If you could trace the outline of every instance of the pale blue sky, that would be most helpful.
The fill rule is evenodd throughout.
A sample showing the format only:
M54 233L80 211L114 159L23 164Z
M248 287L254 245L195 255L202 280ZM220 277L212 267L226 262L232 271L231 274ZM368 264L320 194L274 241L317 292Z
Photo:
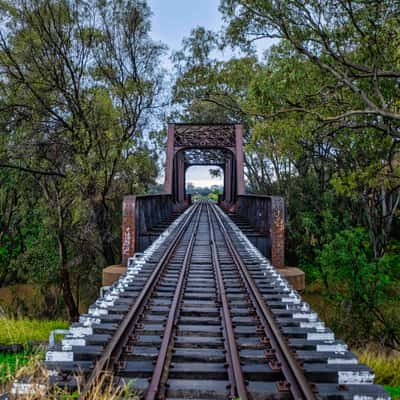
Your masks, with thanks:
M173 51L180 50L182 39L188 36L193 28L201 26L211 30L218 31L223 24L222 17L218 10L219 0L148 0L148 3L153 13L152 20L152 38L166 44L169 48L169 56ZM220 184L221 180L217 178L212 179L208 172L209 167L204 167L200 168L189 168L187 175L187 182L192 182L196 186L209 186L215 184ZM270 41L257 42L257 49L260 57L264 50L270 46ZM168 57L164 57L164 61L166 69L171 69L172 65ZM221 54L221 57L228 57L228 54Z
M148 0L148 3L153 13L152 22L152 38L160 41L166 44L169 48L169 54L181 48L181 43L183 38L189 36L192 29L198 26L203 26L208 29L217 30L221 27L222 23L221 15L218 11L219 0ZM209 186L215 184L221 184L221 179L211 177L208 172L209 167L191 167L187 173L187 182L191 182L196 186ZM172 66L167 57L164 60L168 69Z
M221 27L222 21L218 9L219 0L148 0L148 3L153 13L152 20L152 39L161 41L169 47L169 56L172 52L181 49L181 43L183 38L189 36L192 29L198 26L203 26L208 29L217 30ZM221 184L219 179L212 179L208 172L208 167L195 168L190 168L187 173L187 182L191 182L196 186L209 186L215 184ZM166 68L171 69L171 64L167 56L164 60Z
M176 50L180 48L182 39L190 34L190 31L197 26L203 26L209 29L216 30L220 28L222 22L221 17L218 11L219 0L147 0L153 12L152 25L152 35L154 39L159 40L167 44L171 49Z

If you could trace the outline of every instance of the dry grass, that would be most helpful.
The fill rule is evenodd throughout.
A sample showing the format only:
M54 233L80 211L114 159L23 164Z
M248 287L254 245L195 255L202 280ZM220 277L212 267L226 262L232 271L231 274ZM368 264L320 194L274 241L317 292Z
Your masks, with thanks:
M42 360L42 356L38 354L31 357L28 363L13 374L8 377L8 384L3 387L1 391L11 392L12 386L12 382L23 382L31 384L31 388L30 393L25 395L20 393L13 396L12 398L24 400L37 400L41 399L54 400L69 400L76 399L80 396L81 389L78 384L78 388L75 392L71 393L61 388L50 386L48 372L44 366ZM104 374L93 388L86 398L89 400L121 400L125 399L138 400L139 396L134 393L130 387L122 387L115 385L112 377L108 375Z
M400 354L397 352L392 351L392 352L383 351L377 348L370 347L356 352L359 358L360 362L366 364L374 370L376 383L391 386L393 387L400 386Z

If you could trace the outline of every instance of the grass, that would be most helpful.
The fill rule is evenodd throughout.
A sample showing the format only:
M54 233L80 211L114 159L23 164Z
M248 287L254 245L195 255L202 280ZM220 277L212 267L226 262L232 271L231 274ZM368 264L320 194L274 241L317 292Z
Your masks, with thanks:
M0 353L0 386L14 379L20 370L42 358L43 354L39 350L33 351L29 343L36 342L43 342L48 340L50 332L55 329L62 329L68 327L68 323L63 321L46 321L27 319L16 319L0 317L0 344L4 345L13 344L20 344L24 346L24 351L17 353Z
M386 354L381 351L372 349L365 349L360 351L356 352L359 358L359 362L366 364L374 370L375 376L375 383L380 384L387 385L393 387L400 387L400 358L399 354L390 353Z
M25 344L36 341L47 341L52 330L59 329L66 329L69 325L67 322L59 320L52 321L48 321L25 319L20 319L0 318L0 323L1 327L0 332L0 344Z
M27 357L25 365L15 371L11 372L7 375L8 385L0 386L0 391L10 391L11 385L13 381L25 378L25 383L32 383L33 386L29 395L17 395L17 399L32 400L46 399L49 400L73 400L79 398L81 391L80 386L74 393L70 393L60 388L54 387L49 387L48 382L48 373L42 363L43 354L38 353ZM88 394L85 398L89 400L139 400L139 396L135 392L133 388L119 386L115 384L112 376L103 375Z
M392 400L396 400L400 399L400 386L392 387L393 386L384 385L385 390L389 393L392 399Z
M10 391L11 387L13 381L23 378L27 379L35 385L34 392L27 396L18 395L18 398L22 398L26 400L37 400L45 398L48 400L72 400L79 398L80 388L74 393L68 393L56 388L48 388L48 373L43 364L44 353L42 349L38 348L35 351L29 344L36 341L46 341L51 330L68 328L68 323L61 321L47 321L24 319L19 320L7 318L0 318L0 344L23 344L26 350L17 354L0 353L0 393ZM104 376L103 381L94 386L92 391L87 398L90 400L107 400L140 399L130 389L125 387L116 389L112 381L112 378Z
M374 370L375 376L375 383L383 385L390 395L393 400L400 400L400 355L396 352L384 352L377 349L367 348L356 352L360 362L365 364Z
M28 364L30 359L31 355L25 352L13 354L8 354L0 353L0 384L6 383L11 377L15 376L16 372L22 367Z

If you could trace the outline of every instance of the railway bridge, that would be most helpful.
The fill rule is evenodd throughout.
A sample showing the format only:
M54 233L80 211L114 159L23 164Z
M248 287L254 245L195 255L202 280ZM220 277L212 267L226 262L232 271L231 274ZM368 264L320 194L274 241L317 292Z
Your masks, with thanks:
M123 207L122 248L122 265L107 267L103 275L103 283L106 287L124 272L129 258L136 252L143 252L175 218L192 203L190 194L186 194L186 170L192 166L213 166L221 168L223 175L223 192L218 202L222 209L225 210L251 241L294 286L298 290L304 289L304 273L299 269L286 267L284 263L284 221L285 217L284 198L277 196L245 194L243 142L244 125L216 125L168 124L168 130L164 194L131 196L125 196Z
M172 124L168 128L167 156L164 195L126 196L123 206L123 220L122 265L106 270L104 278L110 284L78 323L71 325L65 337L49 349L46 355L46 363L52 383L73 389L80 387L80 398L89 400L104 382L126 388L144 399L249 399L390 399L382 387L374 384L374 373L366 366L358 363L357 357L333 333L295 290L304 288L304 274L284 266L284 203L282 197L245 195L242 140L243 129L241 125L194 125ZM220 167L224 173L224 190L217 204L210 201L193 202L185 190L185 171L192 165L211 165Z

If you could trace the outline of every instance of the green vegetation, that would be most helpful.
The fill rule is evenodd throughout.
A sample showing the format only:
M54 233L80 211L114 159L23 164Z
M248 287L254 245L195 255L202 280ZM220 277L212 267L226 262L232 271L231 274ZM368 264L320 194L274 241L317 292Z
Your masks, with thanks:
M386 385L385 384L385 388L389 393L390 395L393 400L398 400L400 397L400 386L393 387Z
M166 47L151 38L151 12L145 1L127 0L93 2L93 8L78 0L9 0L0 3L0 66L2 73L0 94L0 290L22 286L36 289L41 302L34 311L11 294L4 313L14 317L27 316L45 319L77 320L80 310L98 294L101 267L119 262L122 196L155 190L166 132L149 130L165 119L166 105L174 104L169 118L184 122L245 123L245 137L247 191L284 196L287 208L286 243L286 263L306 270L308 283L324 308L319 310L338 335L359 349L372 342L394 351L400 351L400 122L400 50L400 4L391 0L326 1L220 0L220 9L227 25L217 34L198 26L172 57L176 68L171 99L160 63ZM274 39L273 46L260 58L253 47L254 40ZM231 46L235 55L228 60L217 52ZM218 191L196 194L216 199Z
M216 185L212 185L211 187L196 187L192 184L194 183L189 182L186 189L186 193L193 195L192 196L192 201L195 201L201 199L210 199L214 201L218 201L218 197L221 193L222 195L223 190L222 188ZM210 172L212 171L211 169Z
M366 349L356 352L361 362L366 364L374 370L375 376L375 382L378 384L382 384L394 400L399 399L400 397L400 359L398 354L385 354L375 350Z
M178 75L174 88L174 100L179 106L177 113L186 122L244 122L247 128L245 136L247 190L254 193L266 193L284 196L287 208L286 243L286 264L305 269L308 283L319 290L318 295L328 312L322 312L336 333L354 347L359 348L373 342L400 351L400 319L398 313L400 305L400 171L399 136L400 124L398 78L400 74L399 42L400 38L399 5L389 0L377 2L362 0L354 2L328 0L311 2L285 1L222 0L219 6L227 24L218 35L201 27L194 29L174 58ZM274 38L274 44L260 61L256 54L253 41ZM222 61L217 52L231 45L236 50L235 57Z
M43 354L39 353L35 354L22 353L15 355L0 355L0 390L8 391L10 385L14 379L23 377L34 378L33 382L37 385L37 390L28 395L23 398L27 400L33 400L45 398L49 400L55 400L62 399L69 400L78 399L80 392L79 387L76 392L70 393L64 389L58 388L53 386L49 387L47 371L42 367ZM93 388L93 391L89 394L88 399L99 400L113 400L132 399L136 400L140 397L132 395L132 391L127 387L120 387L114 384L112 377L104 376L105 382L101 382ZM44 394L43 387L48 388L48 392Z
M393 387L400 387L400 359L398 354L387 354L374 350L367 349L357 352L360 362L364 363L371 367L374 371L375 375L376 383L381 384L387 385Z
M0 344L28 344L29 342L44 341L44 342L48 340L50 332L56 329L64 329L68 327L68 322L57 320L55 321L19 319L0 318L0 323L2 328L0 331Z
M159 59L166 48L150 38L150 11L146 3L128 0L95 2L90 8L85 2L56 0L1 1L0 66L3 73L0 88L0 280L0 286L33 282L40 287L46 306L42 318L61 318L78 319L81 296L92 299L98 294L101 267L119 262L121 204L124 194L145 192L154 184L158 172L157 135L150 132L146 141L144 128L152 122L162 101L163 75Z
M18 370L22 367L28 364L29 360L29 353L22 353L12 354L8 354L0 353L0 385L5 383L11 380L15 375Z

